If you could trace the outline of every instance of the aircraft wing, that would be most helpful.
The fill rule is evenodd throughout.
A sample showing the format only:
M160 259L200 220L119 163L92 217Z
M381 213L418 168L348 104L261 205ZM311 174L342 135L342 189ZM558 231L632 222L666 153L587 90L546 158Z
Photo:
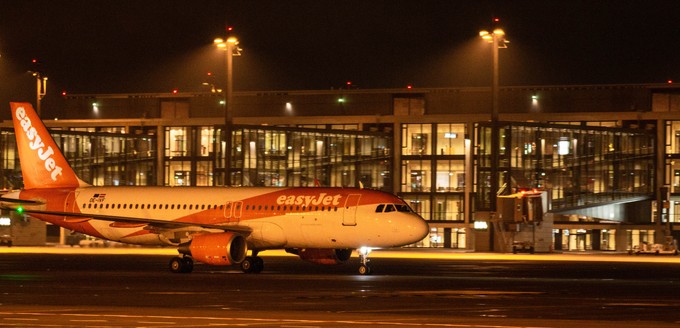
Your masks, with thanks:
M146 218L128 217L94 214L51 211L31 209L26 208L21 212L31 214L49 215L56 216L63 216L86 219L92 219L96 220L109 221L113 223L130 224L146 224L156 228L167 229L175 229L185 227L197 227L220 230L238 233L247 236L252 232L252 228L230 224L207 224L192 222L172 221ZM4 198L0 198L0 202L4 202L0 207L3 209L16 211L18 209L13 206L6 206L5 202L29 205L38 205L42 204L41 202L20 200Z

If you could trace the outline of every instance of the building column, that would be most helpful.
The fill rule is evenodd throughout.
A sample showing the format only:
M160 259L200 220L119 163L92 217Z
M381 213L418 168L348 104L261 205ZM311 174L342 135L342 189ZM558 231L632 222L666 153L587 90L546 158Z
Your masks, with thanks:
M156 186L164 186L166 181L165 180L165 173L164 158L165 154L164 150L165 144L165 126L159 125L157 128L157 134L156 132L157 137L156 154Z
M632 245L628 245L627 230L622 228L624 227L619 225L615 232L616 250L616 251L621 252L623 252L628 250L632 248Z
M443 231L444 236L443 241L443 247L448 249L452 248L452 228L444 228Z
M561 251L563 248L563 230L559 228L558 233L554 234L554 250L559 251Z
M656 242L664 240L665 236L670 235L670 227L668 214L669 209L664 207L664 199L667 199L666 189L662 187L666 186L666 176L665 172L666 166L665 154L666 150L666 134L665 122L662 118L656 121L657 130L656 128L656 170L655 174L656 184L656 209L657 217L652 219L655 223L655 238ZM667 220L665 225L662 220ZM671 138L673 136L667 136Z
M473 163L473 146L475 143L475 139L474 122L472 121L465 122L464 144L466 148L465 150L464 171L465 175L464 198L464 221L466 225L466 244L465 248L469 250L476 250L476 233L473 228L472 195L474 176L476 173Z
M597 250L597 251L601 250L601 230L599 229L594 229L592 230L591 231L591 249L593 250Z
M393 145L392 182L392 193L396 194L400 192L401 182L401 154L402 150L401 146L402 132L401 123L399 120L395 120L393 127Z

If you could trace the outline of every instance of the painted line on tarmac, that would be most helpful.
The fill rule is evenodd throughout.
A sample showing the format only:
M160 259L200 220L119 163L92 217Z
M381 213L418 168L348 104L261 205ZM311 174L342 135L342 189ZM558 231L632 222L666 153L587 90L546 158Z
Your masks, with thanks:
M627 262L650 263L669 263L680 264L680 256L635 256L619 254L573 253L520 254L502 253L481 253L426 249L406 248L404 249L376 249L371 253L370 258L402 259L462 260L479 261L554 261L577 262ZM133 247L107 248L57 247L31 247L15 246L0 248L0 253L67 254L110 255L150 255L177 256L177 248L155 248ZM283 250L267 250L260 253L264 257L270 256L275 257L297 257L297 255L287 253ZM353 258L358 257L355 251Z
M66 318L70 317L87 318L96 317L101 318L124 319L129 319L138 320L137 323L156 324L182 324L177 321L188 320L193 322L200 321L213 321L210 323L207 322L199 324L218 325L223 324L249 326L248 321L255 325L269 324L290 325L305 325L303 327L309 327L315 324L325 325L329 324L342 325L360 325L407 326L435 327L480 328L548 328L536 326L495 325L473 324L433 323L422 323L375 320L329 320L307 319L293 319L229 317L176 316L154 315L101 314L89 313L64 313L42 312L0 312L0 315L29 316L40 317L40 319L36 318L4 318L4 320L29 321L33 321L44 320L48 317L61 317ZM173 320L173 322L165 321L161 322L155 320ZM68 321L83 320L88 319L71 319ZM236 322L245 322L240 324Z

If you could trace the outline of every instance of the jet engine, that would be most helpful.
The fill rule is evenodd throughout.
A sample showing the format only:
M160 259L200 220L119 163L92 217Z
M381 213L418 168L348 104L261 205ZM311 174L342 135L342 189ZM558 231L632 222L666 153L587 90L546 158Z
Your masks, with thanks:
M239 234L228 232L223 233L211 233L194 235L191 241L180 245L178 250L181 254L190 255L194 260L211 265L223 266L240 263L245 259L247 250L246 238Z
M352 251L351 249L313 249L307 248L305 249L286 249L287 252L298 255L301 259L312 263L328 265L340 264L345 262L351 257Z

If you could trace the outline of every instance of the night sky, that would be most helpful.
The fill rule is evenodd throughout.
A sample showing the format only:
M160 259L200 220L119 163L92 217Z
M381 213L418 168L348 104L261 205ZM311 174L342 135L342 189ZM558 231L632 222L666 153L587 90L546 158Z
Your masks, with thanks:
M484 1L370 0L350 1L172 0L0 0L0 97L5 108L5 99L30 100L34 90L34 80L26 71L34 68L30 60L39 59L37 68L49 77L50 97L66 91L70 94L93 93L160 92L206 90L203 81L223 87L224 56L211 45L214 38L225 35L225 26L233 26L244 55L234 59L234 87L235 91L321 89L342 88L348 80L361 89L416 87L451 87L488 86L491 82L491 47L480 40L478 31L492 27L491 19L498 16L511 44L501 51L501 85L615 84L680 82L680 0L646 0Z

